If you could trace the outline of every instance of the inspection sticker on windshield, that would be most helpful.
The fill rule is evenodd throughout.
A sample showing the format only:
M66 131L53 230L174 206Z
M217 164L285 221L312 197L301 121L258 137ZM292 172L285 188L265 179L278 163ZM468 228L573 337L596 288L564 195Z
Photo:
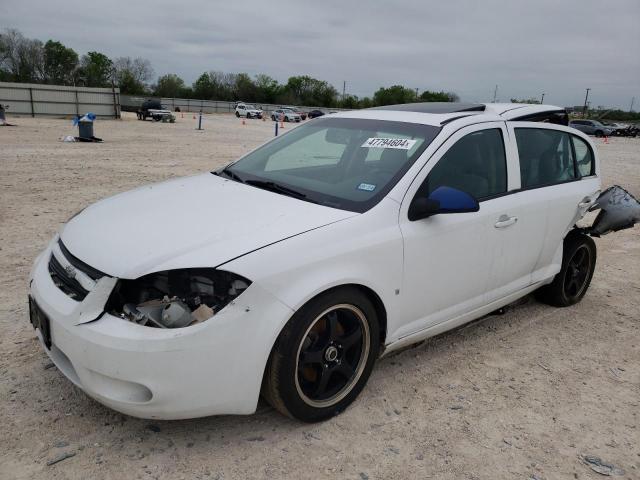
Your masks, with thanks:
M367 139L361 146L365 148L380 148L397 149L408 150L412 148L418 140L405 139L403 138L382 138L376 137Z
M374 191L377 185L365 183L360 183L357 188L359 190L370 192Z

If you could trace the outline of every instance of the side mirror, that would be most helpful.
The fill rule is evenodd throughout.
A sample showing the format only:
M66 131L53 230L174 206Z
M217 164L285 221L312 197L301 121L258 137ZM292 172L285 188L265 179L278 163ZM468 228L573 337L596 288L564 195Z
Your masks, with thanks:
M479 203L474 197L467 193L451 187L444 186L440 186L430 194L428 198L420 197L415 197L409 208L408 217L410 221L414 221L429 217L433 215L439 214L462 213L479 211Z

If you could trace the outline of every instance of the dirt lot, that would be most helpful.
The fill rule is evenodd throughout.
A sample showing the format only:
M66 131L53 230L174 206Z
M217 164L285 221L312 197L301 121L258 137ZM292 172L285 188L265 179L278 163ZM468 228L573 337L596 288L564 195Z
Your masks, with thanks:
M196 121L187 114L174 125L137 122L132 115L121 121L97 121L95 134L106 139L104 144L61 143L59 137L76 133L67 120L12 118L19 126L0 129L0 438L0 479L160 478L165 479L323 478L368 479L391 478L482 479L591 479L602 478L582 462L581 455L595 455L625 471L621 478L640 479L640 227L598 239L598 266L589 292L581 304L569 309L554 309L530 300L501 316L488 317L379 362L361 398L341 416L321 424L307 425L288 420L263 404L255 416L210 418L167 422L138 420L115 413L88 398L52 367L30 327L26 305L28 272L32 261L61 223L82 207L105 196L150 182L209 170L232 159L272 136L273 123L253 120L244 126L232 116L207 116L203 131L195 131ZM608 145L599 140L604 186L619 182L640 198L640 139L611 139ZM73 456L48 467L64 453Z

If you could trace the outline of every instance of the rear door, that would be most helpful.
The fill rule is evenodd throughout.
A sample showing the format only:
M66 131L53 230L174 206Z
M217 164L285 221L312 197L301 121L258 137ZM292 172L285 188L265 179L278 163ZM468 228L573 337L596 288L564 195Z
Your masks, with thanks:
M589 141L575 134L573 129L560 126L525 122L509 122L510 137L515 139L520 170L521 184L520 191L516 195L528 200L533 208L546 213L545 235L541 241L542 247L532 271L531 283L535 283L550 277L559 271L561 263L563 239L578 219L582 218L588 209L596 200L600 190L600 181L597 175L595 156Z

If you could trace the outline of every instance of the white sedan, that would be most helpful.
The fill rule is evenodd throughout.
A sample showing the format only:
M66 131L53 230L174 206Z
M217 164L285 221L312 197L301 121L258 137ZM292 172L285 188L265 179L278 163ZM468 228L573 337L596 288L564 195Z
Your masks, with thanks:
M72 217L36 260L30 280L30 318L49 357L68 378L91 397L116 410L138 417L172 419L221 414L254 413L260 393L280 412L303 421L320 421L342 411L362 392L377 357L481 317L537 289L541 299L557 307L575 304L585 295L595 268L596 249L592 238L573 226L596 202L601 188L597 153L587 135L565 126L526 120L567 121L561 109L540 106L418 104L339 113L317 119L272 140L222 170L139 188L98 202Z

